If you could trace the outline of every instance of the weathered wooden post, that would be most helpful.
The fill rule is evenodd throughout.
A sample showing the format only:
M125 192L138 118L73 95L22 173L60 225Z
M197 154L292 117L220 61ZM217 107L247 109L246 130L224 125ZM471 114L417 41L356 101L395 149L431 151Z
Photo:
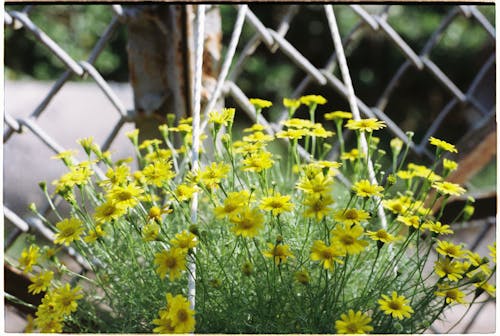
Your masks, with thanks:
M128 41L127 46L130 80L134 95L135 115L136 127L140 129L141 139L159 137L158 125L166 121L166 115L170 113L175 114L177 119L192 115L193 55L193 22L195 5L186 5L154 4L156 5L124 6L123 11L123 16L127 25ZM206 103L215 85L220 66L222 33L221 28L221 20L218 7L212 6L207 9L206 15L204 52L203 57L202 104Z

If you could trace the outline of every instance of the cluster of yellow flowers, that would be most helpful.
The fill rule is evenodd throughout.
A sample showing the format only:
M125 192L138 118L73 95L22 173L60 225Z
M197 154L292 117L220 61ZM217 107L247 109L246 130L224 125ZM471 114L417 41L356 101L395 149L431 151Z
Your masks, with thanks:
M410 163L402 169L407 150L400 139L391 139L392 171L383 170L381 160L386 153L377 146L380 140L372 133L386 127L384 122L373 118L353 120L350 112L338 111L323 114L325 125L316 121L316 108L327 100L315 94L295 99L283 99L290 118L282 122L283 130L275 134L259 123L243 130L241 140L232 140L235 109L229 108L209 113L208 119L214 151L200 150L203 166L192 171L189 161L192 137L191 117L158 127L163 138L140 141L138 129L127 134L135 148L140 169L132 172L127 159L113 162L109 152L102 152L90 137L79 141L89 159L77 164L72 150L56 155L70 170L54 183L56 192L72 205L71 214L54 225L38 214L55 232L54 244L74 247L92 265L96 280L78 276L88 286L102 289L105 294L97 299L81 287L62 283L62 275L73 274L54 257L59 250L32 245L23 250L18 265L26 272L39 271L32 278L31 293L47 292L33 322L40 331L61 332L66 316L78 321L78 300L84 299L94 304L105 302L111 311L134 306L127 293L119 293L117 288L135 288L150 306L137 309L157 309L147 314L137 312L137 330L171 333L204 332L261 332L282 331L355 333L420 332L441 315L445 307L454 303L471 304L484 292L495 296L495 287L488 282L497 268L488 259L440 237L453 233L452 223L442 224L440 219L448 198L465 194L465 188L445 180L458 164L442 154L457 152L455 146L433 137L429 143L436 147L437 161L430 167ZM189 264L196 265L197 302L196 313L189 303L186 289ZM355 146L347 151L341 128L347 128L356 134ZM339 162L326 159L336 134L339 142ZM258 116L273 103L260 99L250 99ZM191 222L190 203L195 194L200 198L196 223ZM470 201L456 219L467 220L473 207ZM309 120L293 117L302 104L309 113ZM424 265L435 256L433 274L427 275ZM349 186L335 181L340 172L353 183ZM374 162L375 180L368 172L368 162ZM408 320L407 328L397 329L397 320ZM114 311L114 319L127 319L126 313ZM279 143L287 144L280 155L274 149ZM360 137L365 137L368 147L366 152L361 145ZM333 122L337 132L327 129L328 121ZM496 245L492 245L491 255L495 264ZM167 305L159 299L166 294ZM107 168L104 174L96 172L103 167ZM292 307L301 301L302 309ZM472 302L465 300L473 292Z

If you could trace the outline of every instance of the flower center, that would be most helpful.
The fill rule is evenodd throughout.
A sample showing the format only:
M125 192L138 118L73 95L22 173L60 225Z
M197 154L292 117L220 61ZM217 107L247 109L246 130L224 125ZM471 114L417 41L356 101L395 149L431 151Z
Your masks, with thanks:
M188 318L188 315L186 311L187 310L181 309L177 312L177 317L180 322L186 322Z
M358 327L356 323L352 322L348 323L347 322L346 328L350 333L355 334L358 332Z
M352 236L348 235L344 235L341 240L344 245L350 245L354 244L355 240L356 239Z
M353 219L357 219L358 217L357 211L353 209L350 209L345 212L345 218L353 220Z
M172 257L168 257L165 262L165 265L169 268L175 268L177 264L177 260L176 259Z
M402 309L402 305L398 302L394 301L390 301L388 305L390 309L397 311L397 310L401 310Z

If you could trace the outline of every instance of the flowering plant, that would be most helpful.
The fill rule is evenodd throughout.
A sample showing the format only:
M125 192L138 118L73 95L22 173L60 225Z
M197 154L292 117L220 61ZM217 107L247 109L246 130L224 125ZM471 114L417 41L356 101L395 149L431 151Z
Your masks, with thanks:
M191 167L192 131L191 118L158 127L164 139L138 140L138 129L128 134L135 148L140 169L132 172L129 159L114 161L89 138L79 141L89 159L78 164L70 151L57 155L70 170L55 182L55 192L71 205L70 217L65 218L53 207L59 220L54 224L32 208L45 223L55 231L54 245L40 247L34 244L23 250L18 265L31 276L30 293L45 293L33 321L35 329L45 332L77 331L81 332L240 333L422 333L452 304L470 305L481 300L483 293L494 295L496 289L488 282L496 270L495 245L491 246L491 261L446 238L453 233L452 223L442 224L440 220L450 196L463 194L465 189L444 179L458 164L442 156L446 152L456 152L455 146L431 137L430 144L435 146L437 159L430 168L412 163L404 164L409 145L396 138L390 142L391 154L377 148L379 140L372 133L385 127L385 123L375 119L353 120L351 113L339 111L324 114L325 126L315 121L316 108L327 102L323 97L310 95L297 99L283 99L289 114L282 130L271 136L260 123L244 130L241 140L233 140L233 121L235 110L230 108L208 114L212 152L201 147L201 168ZM64 246L73 246L92 272L82 274L64 264L58 252ZM353 149L347 150L342 131L343 126L355 132L357 140ZM334 141L339 141L340 162L324 160ZM468 219L473 209L471 200L452 222ZM258 115L272 103L261 99L252 99ZM309 112L310 119L294 118L294 113L303 104ZM287 145L280 156L276 151L278 141ZM335 179L342 175L350 180L342 182ZM46 185L41 185L50 200Z

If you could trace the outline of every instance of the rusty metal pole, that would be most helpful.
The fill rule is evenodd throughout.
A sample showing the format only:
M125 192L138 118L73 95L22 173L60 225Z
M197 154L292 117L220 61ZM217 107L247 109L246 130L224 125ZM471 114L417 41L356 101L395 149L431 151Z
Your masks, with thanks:
M193 33L194 5L154 4L156 5L136 5L124 6L124 17L127 24L128 42L127 46L130 80L134 95L135 119L136 127L140 129L141 139L159 137L158 125L166 122L166 115L170 113L175 114L177 120L182 117L192 116L193 53ZM206 104L215 84L220 68L222 31L220 14L218 7L212 5L206 13L205 42L203 58L202 104Z

